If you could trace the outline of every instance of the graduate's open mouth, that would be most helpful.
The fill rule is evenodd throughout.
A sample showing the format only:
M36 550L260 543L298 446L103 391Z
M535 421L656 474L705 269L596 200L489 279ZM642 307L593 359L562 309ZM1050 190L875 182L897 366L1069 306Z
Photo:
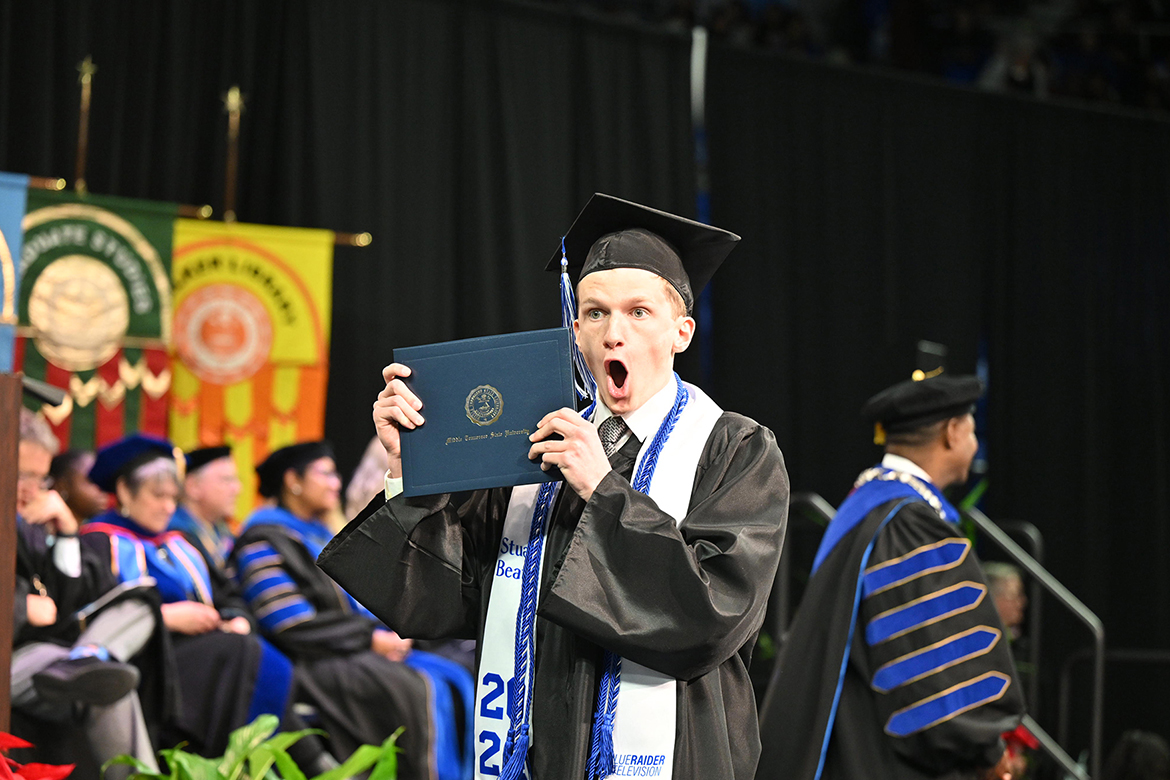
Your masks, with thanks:
M614 399L624 398L628 393L628 388L626 383L628 378L628 368L619 360L606 360L605 365L609 394Z

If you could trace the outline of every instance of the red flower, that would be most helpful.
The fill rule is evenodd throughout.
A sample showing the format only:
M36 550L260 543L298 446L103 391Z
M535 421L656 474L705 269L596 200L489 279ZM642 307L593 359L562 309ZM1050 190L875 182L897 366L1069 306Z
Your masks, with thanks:
M1008 752L1013 755L1018 755L1026 748L1034 750L1039 747L1039 740L1026 729L1023 725L1019 725L1012 731L1006 732L1002 735L1005 741Z
M36 763L21 764L5 755L0 762L0 780L62 780L71 774L76 765L52 765ZM20 738L0 731L0 752L15 748L32 748L32 744Z

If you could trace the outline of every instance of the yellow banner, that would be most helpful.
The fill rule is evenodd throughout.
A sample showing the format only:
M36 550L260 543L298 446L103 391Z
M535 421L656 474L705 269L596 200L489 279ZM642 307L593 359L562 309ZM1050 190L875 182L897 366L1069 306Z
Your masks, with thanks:
M271 450L299 441L318 439L323 435L330 327L333 233L329 231L177 219L173 250L174 312L173 342L175 355L170 426L171 438L184 450L224 443L231 446L245 488L236 509L240 518L255 506L255 467Z

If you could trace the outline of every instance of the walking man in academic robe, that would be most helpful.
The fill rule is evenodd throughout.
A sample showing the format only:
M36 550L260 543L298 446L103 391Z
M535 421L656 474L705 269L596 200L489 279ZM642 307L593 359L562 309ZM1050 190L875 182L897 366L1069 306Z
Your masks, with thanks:
M762 712L763 751L758 780L839 780L846 778L894 780L1010 778L1002 735L1018 726L1024 705L1009 646L971 542L958 526L959 512L942 494L944 487L965 482L978 446L972 410L983 384L974 376L938 375L928 378L919 370L914 377L873 396L863 408L863 416L875 425L875 442L887 447L880 465L863 472L827 529L814 559L813 573L781 652Z
M416 638L456 636L480 639L476 712L476 776L557 780L617 776L751 779L760 753L756 711L747 671L777 565L787 517L788 485L783 461L771 431L740 415L725 412L697 388L681 382L673 372L673 357L691 344L694 299L738 239L733 234L605 195L595 195L569 231L549 268L578 269L575 340L597 385L597 403L584 413L566 408L548 411L533 434L530 456L565 477L548 502L540 485L478 491L460 506L447 495L407 498L399 495L402 470L398 431L425 424L426 407L403 383L411 368L395 363L384 370L386 385L373 410L378 433L389 455L386 499L376 499L323 551L319 565L388 624ZM497 574L515 566L540 575L534 591L520 590L519 601Z

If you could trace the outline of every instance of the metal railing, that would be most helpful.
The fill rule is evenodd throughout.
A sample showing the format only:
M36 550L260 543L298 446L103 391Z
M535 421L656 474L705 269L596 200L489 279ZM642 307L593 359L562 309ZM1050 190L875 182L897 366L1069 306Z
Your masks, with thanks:
M1057 734L1061 744L1067 744L1069 727L1068 720L1068 713L1071 703L1071 673L1074 665L1094 655L1094 648L1082 648L1068 656L1061 669L1059 687L1059 697L1060 709ZM1170 651L1141 649L1112 649L1105 652L1105 662L1170 665Z
M1067 774L1079 780L1090 780L1090 776L1085 771L1044 729L1029 715L1025 714L1022 719L1022 725L1037 739L1044 751L1056 761Z
M1027 699L1030 709L1035 712L1040 712L1040 656L1042 625L1042 600L1043 588L1038 580L1032 578L1029 584L1028 602L1030 609L1028 615L1029 662L1032 666L1032 672L1028 679ZM1026 540L1030 555L1040 564L1044 564L1044 548L1042 534L1034 524L1026 521L1005 520L997 521L997 525L1009 534L1014 534Z
M1100 777L1103 722L1105 641L1104 628L1099 618L1062 584L983 513L974 507L963 513L985 537L992 541L1052 596L1072 612L1092 633L1094 640L1094 664L1092 718L1089 764L1091 777Z

